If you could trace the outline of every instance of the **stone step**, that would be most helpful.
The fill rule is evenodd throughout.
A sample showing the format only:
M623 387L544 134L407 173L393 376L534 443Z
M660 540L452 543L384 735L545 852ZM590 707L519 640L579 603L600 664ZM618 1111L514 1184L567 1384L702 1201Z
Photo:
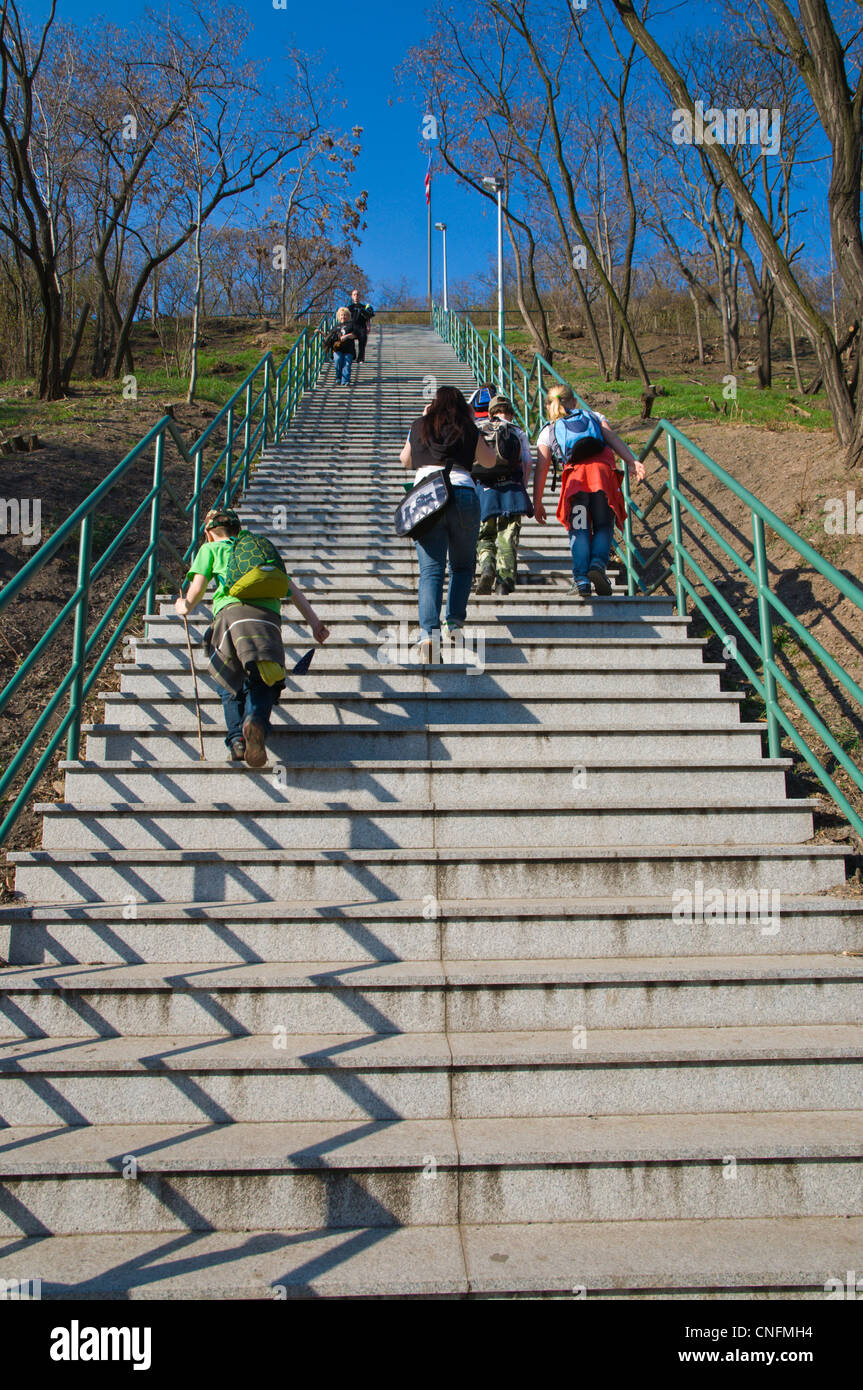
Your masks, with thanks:
M554 615L508 613L484 614L479 606L469 609L470 629L485 631L485 638L509 643L517 650L521 639L527 637L539 640L579 637L592 641L593 637L638 641L642 636L660 639L685 636L688 621L674 616L645 619L625 612L601 614L586 612L571 624ZM336 646L353 643L357 640L376 641L393 632L391 640L396 641L399 634L393 624L399 620L380 613L358 614L330 617L327 624L331 632L331 640ZM179 617L153 617L146 622L147 637L155 642L164 641L185 647L186 639L184 625ZM308 626L303 620L282 617L282 635L287 643L295 644L302 639L311 640ZM195 622L189 624L190 635L201 641L207 624ZM410 619L404 616L405 640Z
M219 1124L202 1133L200 1127L146 1123L65 1128L15 1128L7 1133L0 1169L7 1210L0 1212L0 1235L38 1236L155 1231L382 1228L469 1223L479 1226L526 1222L700 1220L782 1217L793 1204L801 1217L857 1217L863 1200L863 1111L808 1113L480 1120L464 1119L371 1123L346 1134L343 1124L306 1122Z
M688 648L686 641L672 647L660 638L653 643L626 640L542 639L524 638L517 644L475 627L468 627L460 644L440 643L440 661L425 663L422 668L427 676L444 679L449 668L481 670L503 666L529 667L544 674L547 668L579 666L587 675L594 671L615 672L622 681L627 672L637 672L637 688L644 690L653 677L667 693L669 684L678 689L683 678L695 692L718 690L718 678L725 670L724 664L701 662L701 647ZM371 667L386 674L389 670L419 668L418 655L398 637L384 632L379 640L330 641L315 650L314 670ZM185 642L141 640L135 645L141 667L174 667L188 670L188 658ZM315 645L309 633L286 642L288 666ZM196 668L207 669L207 657L202 643L194 643L193 652ZM304 678L308 683L315 678L310 674Z
M438 723L449 717L437 712L445 704L458 715L463 702L466 721L474 702L485 701L489 708L501 700L517 700L516 711L529 705L576 700L585 707L584 727L589 731L601 727L616 728L621 721L616 712L627 706L631 711L629 727L718 728L737 723L743 693L717 690L707 693L680 689L680 670L704 665L684 649L677 663L661 667L674 673L662 695L645 694L638 677L646 678L655 667L597 667L585 650L583 667L574 660L543 669L540 677L533 666L501 662L485 668L377 665L374 669L346 663L341 667L314 668L305 677L288 672L282 704L274 709L274 720L296 705L300 713L315 704L331 707L341 700L430 700ZM169 661L161 648L159 664L118 664L123 693L142 699L178 695L190 699L195 691L188 663L176 649ZM221 692L198 650L195 665L199 695L205 699ZM597 675L616 675L619 684L603 693L584 691L584 678ZM622 662L624 653L611 654Z
M570 903L555 900L395 901L376 903L117 904L74 906L0 906L0 962L16 965L107 963L193 963L371 961L421 960L622 958L659 955L832 954L863 949L863 898L780 896L777 903L768 890L705 900L703 884L700 898L681 897L580 900Z
M10 852L9 861L17 866L16 889L26 900L55 903L110 902L254 902L326 900L348 902L412 899L558 897L567 902L582 896L663 896L699 882L729 890L741 888L810 894L837 887L844 882L845 849L829 844L763 845L644 845L540 849L515 846L503 859L498 849L293 850L288 860L283 849L230 850L43 850Z
M553 1117L729 1114L800 1111L847 1111L863 1080L863 1031L857 1023L813 1026L594 1029L585 1033L586 1047L575 1046L578 1021L561 1031L375 1034L364 1027L354 1033L229 1037L223 1033L103 1038L58 1035L0 1043L0 1117L7 1127L138 1123L144 1114L167 1124L208 1124L297 1120L373 1122L415 1119Z
M487 1225L457 1224L332 1230L328 1228L202 1233L167 1246L162 1233L18 1237L0 1249L0 1278L14 1279L30 1268L45 1268L41 1297L122 1301L153 1297L188 1300L409 1298L598 1297L794 1299L824 1298L826 1289L844 1288L846 1272L863 1264L863 1218L799 1217L757 1219L729 1218L674 1221L563 1222Z
M501 768L484 767L461 760L404 762L350 761L272 763L269 772L249 770L244 764L174 762L151 767L137 763L66 763L65 799L71 809L110 807L145 815L153 808L170 806L187 812L191 803L207 808L229 806L241 813L284 802L292 806L346 805L373 808L397 800L416 805L425 797L442 803L510 808L515 797L528 807L541 777L544 808L559 806L562 815L574 805L604 806L607 800L619 800L621 805L657 805L699 802L753 806L761 796L779 802L785 793L781 763L757 762L758 749L736 767L722 759L710 736L701 734L705 753L717 758L711 767L706 756L700 763L628 764L626 754L603 763L592 760L579 765L540 758L531 764L517 762ZM59 803L44 803L48 815L63 815ZM669 756L680 751L669 745Z
M523 620L533 616L578 619L582 615L620 618L628 615L673 616L672 599L645 599L624 597L592 598L589 604L575 606L563 593L550 592L526 595L517 591L510 596L474 595L473 599L490 621L508 621L514 618ZM416 626L417 601L416 590L405 589L401 595L344 592L315 598L315 609L323 619L379 618L383 621L405 621ZM210 604L200 604L189 621L190 631L202 632L212 620ZM173 600L163 600L160 605L160 619L175 622Z
M508 724L499 719L487 724L483 702L473 702L463 720L458 707L448 710L453 723L430 723L440 708L435 701L428 710L428 721L400 719L382 709L380 720L339 720L340 706L334 701L321 701L320 717L306 721L288 691L273 713L269 740L273 757L283 763L408 762L418 759L446 759L478 767L528 767L544 759L553 766L574 766L570 759L591 759L592 763L618 762L607 750L606 739L616 738L624 758L644 769L656 758L666 765L684 763L689 752L689 766L709 765L723 758L724 752L712 757L712 732L698 727L690 737L675 729L642 731L643 744L625 740L625 702L617 702L618 721L607 730L580 727L576 720L532 721L520 702L510 701L511 713L524 721ZM194 760L200 759L195 702L187 698L162 703L165 718L156 724L124 716L136 707L135 695L108 702L107 711L118 715L114 723L82 726L93 745L121 740L132 747L126 758L153 760L154 740L164 744L168 759L188 759L189 734L195 735ZM204 740L213 742L213 760L224 760L225 721L220 700L199 694ZM739 764L760 761L760 748L752 740L747 759L738 738ZM734 724L733 733L755 739L759 725ZM171 739L176 738L176 753L171 747ZM101 750L97 759L111 755Z
M593 738L575 728L563 726L543 731L535 724L509 725L495 724L383 727L370 725L292 724L280 721L272 725L267 740L271 764L370 763L455 761L493 770L507 770L510 763L525 770L542 758L569 769L569 786L566 802L590 800L589 774L575 771L604 761L603 734ZM158 763L200 762L200 746L194 710L187 707L167 728L125 729L115 725L85 726L87 761ZM205 761L224 764L227 758L224 722L217 717L202 727ZM674 749L666 738L653 741L645 734L645 754L673 760ZM710 749L705 732L704 762L710 762ZM773 779L780 799L784 790L781 780ZM695 802L709 809L710 798ZM596 807L599 812L612 808Z
M705 699L693 706L686 699L654 700L617 695L613 698L552 695L535 698L470 694L453 699L442 692L410 692L396 697L368 692L297 692L288 690L273 711L272 727L302 727L332 725L389 729L422 728L443 723L469 730L472 725L506 724L509 719L543 728L579 728L587 751L618 749L628 758L669 758L682 762L697 751L706 763L734 752L759 759L761 725L728 727L737 705ZM126 729L185 727L189 701L194 699L193 680L188 673L183 693L161 690L159 698L148 698L139 692L104 692L106 723ZM218 684L209 677L198 683L198 704L203 724L223 728L223 713ZM681 719L686 719L689 733L679 727ZM718 729L707 722L712 712Z
M791 1016L799 1024L857 1023L863 1002L863 962L855 957L806 955L798 956L690 957L683 960L659 957L626 960L410 961L365 964L326 962L309 969L305 962L164 967L157 965L65 966L0 970L0 1037L13 1038L210 1035L216 1023L231 1035L354 1033L360 1021L380 1033L473 1033L578 1027L589 1034L595 1028L614 1029L778 1026Z
M46 849L119 850L162 848L191 851L231 849L340 850L349 844L354 851L396 849L476 849L502 843L509 824L519 843L539 849L629 845L634 840L643 845L752 845L762 842L801 845L811 839L814 801L753 799L762 792L751 771L748 797L744 786L712 792L708 783L688 795L641 786L627 801L599 809L593 803L589 770L586 776L587 791L571 789L572 804L556 805L556 789L549 785L552 806L527 790L539 775L502 783L484 801L483 779L441 787L438 799L409 802L397 781L386 803L367 794L368 805L355 805L351 782L339 789L338 778L315 795L294 795L289 778L284 788L277 772L268 784L257 783L261 793L258 805L238 810L227 803L196 803L193 817L188 804L158 805L117 803L95 807L37 802L36 811L43 815L43 843ZM376 773L365 772L366 783L374 783Z

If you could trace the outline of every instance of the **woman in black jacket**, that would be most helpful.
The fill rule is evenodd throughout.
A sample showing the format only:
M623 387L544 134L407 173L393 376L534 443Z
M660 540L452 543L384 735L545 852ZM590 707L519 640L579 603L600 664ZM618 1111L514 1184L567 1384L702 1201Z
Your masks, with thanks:
M494 468L496 454L479 432L463 394L453 386L440 387L422 416L415 420L400 456L403 466L416 469L415 484L437 469L448 468L453 497L432 528L415 540L419 564L419 590L420 660L429 661L435 640L440 640L440 618L447 558L451 570L445 626L449 635L463 628L474 570L481 509L470 469L476 464L483 468Z

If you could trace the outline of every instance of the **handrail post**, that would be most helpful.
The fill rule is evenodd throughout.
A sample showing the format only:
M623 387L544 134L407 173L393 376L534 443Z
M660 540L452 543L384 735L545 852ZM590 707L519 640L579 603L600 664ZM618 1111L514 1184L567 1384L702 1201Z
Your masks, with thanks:
M668 463L673 545L673 566L675 577L678 616L686 616L686 597L683 580L682 532L680 502L677 494L679 479L677 457L677 441L671 434L667 434Z
M625 560L627 575L627 592L629 597L634 597L636 590L633 557L633 543L631 497L628 468L624 467L623 472L623 493L625 504L624 538Z
M308 389L309 380L308 377L308 326L303 330L303 342L302 359L303 363L302 390L303 395Z
M252 408L252 385L250 381L246 388L246 403L243 460L243 490L247 490L249 471L249 456L252 426L251 418Z
M200 510L202 467L202 449L196 449L194 456L192 526L191 545L196 545L200 534L201 526Z
M755 568L758 586L758 604L760 639L763 658L763 678L766 698L767 728L769 756L774 759L781 757L781 740L780 729L776 714L778 704L776 680L773 672L774 652L772 625L772 612L767 595L770 589L769 571L767 561L764 523L762 517L752 512Z
M231 485L233 470L233 407L229 407L227 424L228 432L228 441L226 449L225 466L225 506L231 507Z
M155 614L159 565L160 515L163 474L164 446L164 432L160 432L156 439L153 478L154 497L151 505L150 526L150 540L151 552L148 564L148 581L144 596L145 602L144 612L146 617Z
M67 736L67 760L76 761L79 755L87 624L88 620L92 540L92 513L88 513L82 520L80 529L77 586L81 592L75 608L72 659L72 664L75 674L70 690L70 709L72 717Z
M269 410L271 383L271 360L269 354L265 360L264 371L263 423L261 442L262 451L268 445L268 432Z

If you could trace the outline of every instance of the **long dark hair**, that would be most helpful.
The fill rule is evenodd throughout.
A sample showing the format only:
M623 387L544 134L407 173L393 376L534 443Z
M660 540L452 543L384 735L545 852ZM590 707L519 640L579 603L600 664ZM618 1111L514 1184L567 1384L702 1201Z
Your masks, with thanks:
M433 440L443 447L449 447L466 437L469 427L474 424L473 414L462 392L452 386L442 386L437 391L428 412L421 418L420 437L423 444L427 445Z

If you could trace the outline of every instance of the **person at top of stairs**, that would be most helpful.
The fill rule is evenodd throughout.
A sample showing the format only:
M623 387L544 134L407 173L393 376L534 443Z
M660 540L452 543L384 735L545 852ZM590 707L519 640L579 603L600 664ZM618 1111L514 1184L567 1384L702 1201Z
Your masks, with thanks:
M440 640L440 615L447 558L451 573L447 604L446 625L449 634L461 629L465 624L467 604L474 572L481 509L471 471L474 464L490 470L497 463L496 454L479 431L463 393L453 386L442 386L413 425L400 455L403 466L416 468L415 483L442 468L449 476L453 496L432 527L415 540L419 566L419 660L430 661L435 639Z
M569 592L584 601L591 597L591 587L600 596L609 596L613 590L605 572L611 551L615 519L622 529L625 522L625 504L615 464L615 453L630 467L634 465L639 482L645 477L644 465L611 428L604 416L580 408L571 387L556 384L547 394L546 413L549 421L538 437L533 503L537 522L543 526L548 518L541 499L552 458L562 467L561 487L556 516L569 532L573 577Z
M485 478L478 476L481 517L478 546L479 577L476 588L477 594L489 594L494 586L498 594L509 595L515 590L517 579L517 553L522 517L530 513L531 507L526 488L532 464L532 458L528 436L514 424L514 408L511 401L503 395L495 395L488 403L488 425L481 426L481 431L498 455L498 466Z
M347 306L351 316L351 328L355 335L357 344L357 363L364 363L367 341L369 334L371 319L375 316L375 312L371 304L361 302L359 298L359 289L354 289L351 293L351 303Z
M199 603L212 577L217 581L213 601L214 623L210 645L210 669L220 686L227 731L225 742L232 761L244 761L254 769L267 765L266 739L273 709L285 685L285 655L280 621L281 597L289 598L310 626L316 642L324 643L330 634L303 594L282 570L273 574L270 587L276 591L272 596L256 594L254 589L241 599L233 594L229 582L237 540L242 530L240 519L232 508L213 508L205 518L205 541L194 558L187 577L190 582L186 595L177 598L174 610L184 619Z
M353 327L351 312L346 306L337 310L337 323L330 331L324 341L325 350L332 353L335 366L336 384L350 385L351 375L351 365L356 357L357 338Z

